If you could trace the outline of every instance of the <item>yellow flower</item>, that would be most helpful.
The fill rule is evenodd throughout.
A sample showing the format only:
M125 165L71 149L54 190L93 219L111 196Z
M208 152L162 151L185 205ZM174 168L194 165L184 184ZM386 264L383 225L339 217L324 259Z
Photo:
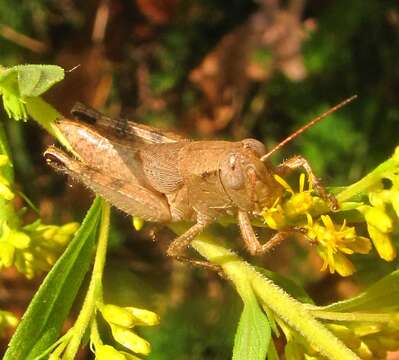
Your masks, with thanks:
M369 198L371 203L377 206L360 206L357 210L362 213L367 223L367 226L370 237L380 257L387 261L392 261L396 256L396 249L393 244L391 238L391 234L393 230L393 221L387 213L385 207L385 201L387 193L385 191L376 193L374 192L369 194Z
M99 305L99 309L103 316L106 321L115 325L130 328L137 325L146 326L153 326L159 324L159 316L155 313L151 311L144 309L133 307L121 307L116 305L110 304L106 304L104 305Z
M265 222L271 229L276 230L284 228L287 224L287 222L284 211L280 204L279 205L280 198L278 198L272 206L273 207L263 209L261 213L262 217L263 217Z
M133 352L145 355L149 354L150 350L150 344L131 330L135 325L144 326L151 326L159 324L159 316L154 312L144 309L133 307L122 307L111 304L98 304L97 306L101 313L104 319L108 323L111 328L112 334L115 340L122 345ZM133 359L128 353L122 353L127 359ZM103 350L109 352L114 351L108 347ZM96 357L97 355L97 347L95 344L96 350ZM119 352L119 357L122 352ZM119 359L116 356L115 359ZM103 358L106 359L105 355Z
M283 201L282 197L278 198L272 206L272 207L263 209L261 214L263 217L267 225L272 229L277 230L286 227L289 222L289 220L301 215L305 215L310 210L314 203L314 199L311 194L313 190L310 182L308 190L305 190L306 175L302 173L299 178L299 192L295 192L292 188L284 179L277 175L274 176L276 180L285 190L289 194L289 198L287 200Z
M286 181L277 175L274 176L275 178L291 196L283 205L284 210L287 216L292 218L296 216L306 214L313 205L313 198L311 194L313 190L310 182L308 190L305 190L305 184L306 178L305 174L301 173L299 179L299 191L296 193Z
M1 226L0 245L0 267L8 267L15 266L19 272L23 273L28 278L32 278L37 274L48 271L61 254L78 228L78 223L69 223L62 226L50 225L41 224L40 220L19 229L10 228L7 222L3 222Z
M336 271L343 276L350 276L355 270L355 269L352 263L345 255L349 255L356 253L367 254L371 249L371 244L369 239L361 236L358 236L354 227L347 227L345 219L341 227L336 227L329 215L323 215L320 217L322 224L318 222L314 223L312 217L308 214L307 236L318 243L318 251L323 260L322 270L326 270L328 266L330 272L333 273Z
M139 354L148 355L151 350L149 342L148 342L129 329L116 325L110 324L113 337L119 343L128 349L134 352Z

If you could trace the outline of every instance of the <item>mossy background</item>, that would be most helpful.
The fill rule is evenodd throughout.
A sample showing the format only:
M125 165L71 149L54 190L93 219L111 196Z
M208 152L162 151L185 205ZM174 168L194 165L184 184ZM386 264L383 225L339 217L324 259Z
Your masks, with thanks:
M263 0L256 2L241 0L228 1L160 0L61 1L29 0L15 2L0 0L0 65L8 66L24 63L45 63L61 65L67 70L80 66L66 74L66 80L48 94L47 100L66 116L75 101L82 101L113 115L120 114L157 127L172 129L194 138L216 138L239 139L253 136L271 147L318 114L354 93L360 95L357 100L302 135L273 157L275 163L294 154L301 154L309 160L315 171L330 186L343 186L358 179L391 154L399 139L399 110L398 105L399 77L399 9L396 1L362 0L342 1ZM108 289L112 301L132 305L132 300L160 311L163 321L161 327L145 334L153 345L152 359L229 359L240 303L229 285L215 274L174 263L163 254L174 235L163 228L147 224L141 233L133 231L129 217L115 211L108 274ZM88 190L55 173L44 164L42 153L54 140L35 124L9 121L3 111L0 119L6 124L19 186L39 208L42 218L52 223L81 219L93 197ZM379 277L396 267L396 261L390 264L377 261L378 266L370 270L365 259L357 264L359 271L354 281L319 272L320 262L312 248L292 241L283 245L270 256L251 261L293 278L306 288L317 302L324 303L353 295L363 283ZM23 313L36 285L28 282L12 270L3 273L0 285L0 307ZM245 255L236 227L223 228L216 225L214 234L226 237ZM89 352L82 351L82 359L90 358ZM261 239L268 235L260 231Z

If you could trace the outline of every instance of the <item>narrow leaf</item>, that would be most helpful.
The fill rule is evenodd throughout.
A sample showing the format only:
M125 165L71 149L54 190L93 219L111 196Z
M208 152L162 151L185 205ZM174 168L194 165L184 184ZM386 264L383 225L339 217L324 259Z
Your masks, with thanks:
M271 337L271 329L266 316L259 306L258 302L253 293L252 294L252 298L245 298L244 307L239 322L235 338L233 352L233 360L265 360Z
M350 299L331 304L322 308L322 309L332 311L371 311L371 310L383 312L397 310L399 307L399 270L396 270L378 281L363 292L357 296Z
M13 337L10 342L9 347L3 359L12 360L22 359L26 360L33 359L55 342L59 335L63 324L68 315L76 295L89 268L92 257L92 250L94 246L96 229L101 215L101 199L96 199L87 214L80 228L66 250L48 274L35 295Z

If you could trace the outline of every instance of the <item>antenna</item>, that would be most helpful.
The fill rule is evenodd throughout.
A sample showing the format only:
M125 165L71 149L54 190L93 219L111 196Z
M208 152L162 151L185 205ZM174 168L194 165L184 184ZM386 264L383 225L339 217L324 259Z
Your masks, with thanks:
M354 95L339 103L325 112L318 116L302 127L297 130L282 141L269 151L268 153L261 157L260 161L264 161L272 155L276 151L284 146L289 142L306 130L314 125L332 113L336 111L351 102L359 96Z

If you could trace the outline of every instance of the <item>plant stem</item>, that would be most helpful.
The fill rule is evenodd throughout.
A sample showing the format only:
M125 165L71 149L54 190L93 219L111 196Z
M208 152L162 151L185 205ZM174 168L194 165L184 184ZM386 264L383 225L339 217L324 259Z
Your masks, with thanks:
M251 284L254 290L261 302L274 312L274 314L306 338L309 343L323 355L332 360L356 360L360 358L348 348L318 321L312 315L303 304L294 299L279 287L259 273L249 264L240 258L230 250L215 243L213 239L204 235L202 235L192 242L192 246L203 256L213 263L221 266L228 277L241 292L243 283Z
M94 314L96 309L96 303L102 300L102 279L105 263L107 250L109 226L110 222L110 205L103 200L101 221L95 259L92 275L89 286L82 308L76 321L72 329L71 330L73 334L62 357L63 360L73 360L79 349L80 344L88 325Z
M320 319L338 321L346 321L357 322L355 321L369 322L388 323L392 321L393 317L392 314L365 313L347 312L337 312L320 310L308 308L313 316Z

